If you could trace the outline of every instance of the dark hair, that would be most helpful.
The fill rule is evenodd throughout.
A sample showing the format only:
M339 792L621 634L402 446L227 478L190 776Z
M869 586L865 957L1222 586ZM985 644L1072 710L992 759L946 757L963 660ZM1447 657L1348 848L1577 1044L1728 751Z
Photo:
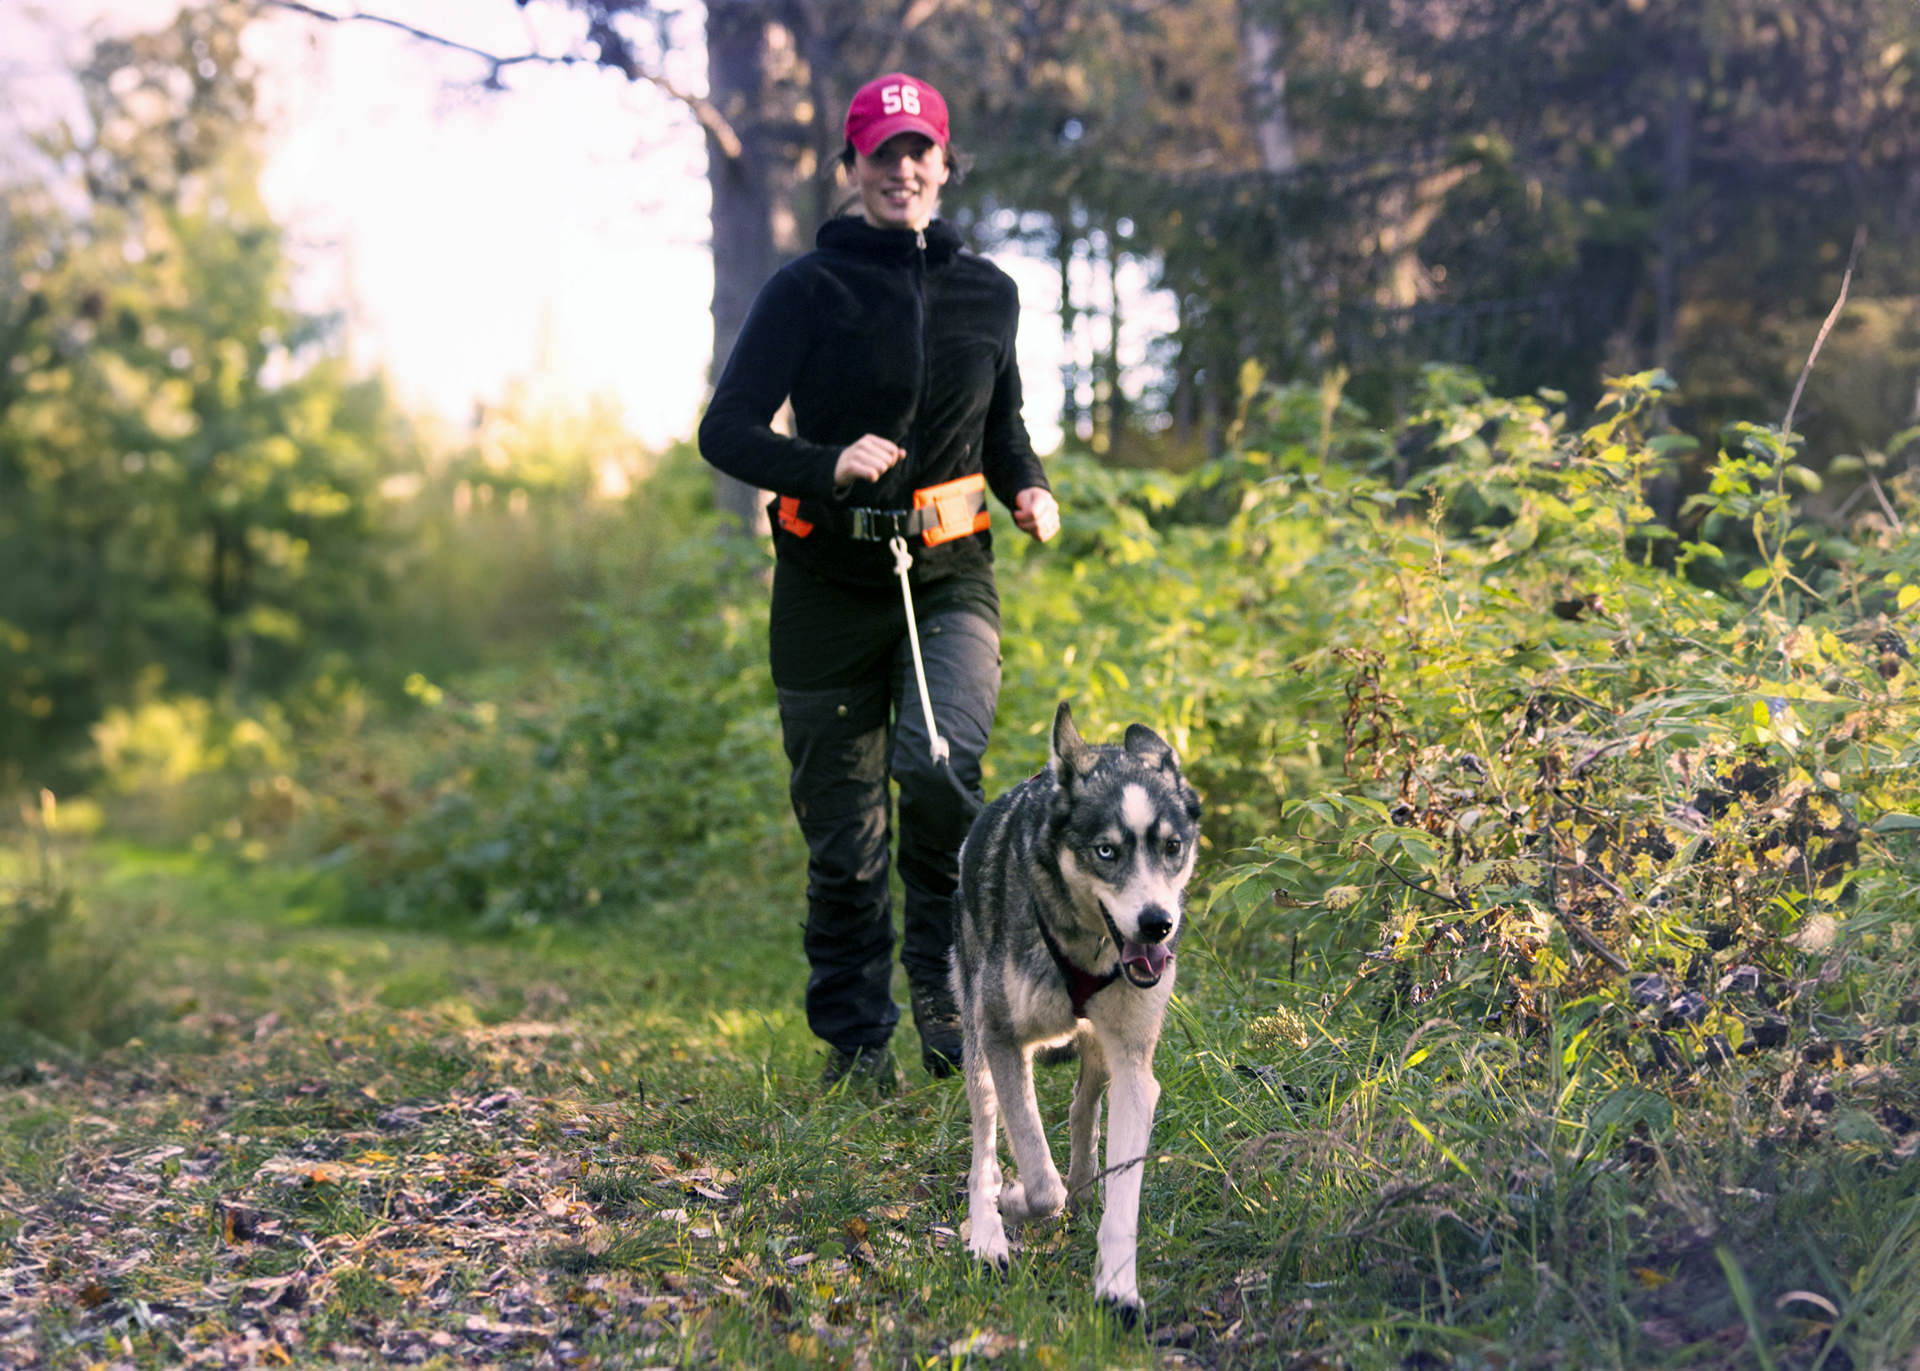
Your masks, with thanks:
M967 171L971 164L971 159L950 140L943 148L944 157L950 173L949 184L956 186L964 182ZM838 160L842 169L851 173L855 164L857 153L850 139L843 144Z

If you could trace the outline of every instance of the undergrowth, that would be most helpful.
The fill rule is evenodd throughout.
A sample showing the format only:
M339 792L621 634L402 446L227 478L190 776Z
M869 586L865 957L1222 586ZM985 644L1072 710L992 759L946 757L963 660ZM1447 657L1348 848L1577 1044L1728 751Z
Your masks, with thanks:
M209 1189L200 1257L223 1270L309 1241L340 1258L320 1269L290 1250L320 1314L235 1294L210 1322L234 1337L299 1330L307 1357L357 1345L430 1351L537 1326L554 1356L749 1365L1662 1366L1903 1367L1920 1334L1915 892L1920 883L1910 622L1920 595L1920 559L1898 522L1917 492L1890 480L1883 513L1840 530L1795 522L1791 448L1768 429L1735 429L1683 531L1656 525L1640 494L1677 446L1656 421L1671 384L1658 373L1620 380L1596 419L1576 430L1549 398L1498 399L1459 373L1433 372L1424 409L1399 433L1368 432L1329 389L1259 396L1231 456L1186 478L1055 462L1066 526L1052 547L1000 541L1005 684L987 784L997 791L1042 765L1053 703L1069 697L1090 738L1144 719L1173 740L1206 803L1207 844L1158 1071L1164 1086L1141 1233L1150 1334L1123 1335L1090 1307L1091 1225L1035 1229L1003 1284L960 1256L966 1106L952 1082L882 1102L816 1089L819 1057L800 1016L800 874L762 649L764 591L697 516L699 472L670 464L633 529L629 594L602 600L555 658L529 670L413 684L413 708L313 749L200 860L272 838L371 930L306 917L257 921L272 977L233 972L204 992L241 1029L305 984L301 1021L238 1032L197 1059L190 1104L137 1113L140 1147L219 1137L228 1202L269 1216L273 1240L233 1238ZM107 1055L91 1088L51 1063L30 1110L13 1101L6 1162L89 1155L70 1117L153 1059L132 1045ZM483 1249L532 1294L424 1275L413 1256L478 1211L515 1238ZM194 1090L225 1096L255 1078L242 1118L186 1123ZM60 1347L98 1347L108 1321L79 1314ZM446 969L471 956L491 968L485 995ZM1066 1072L1042 1080L1045 1117L1063 1119ZM81 891L114 919L135 908L124 891ZM412 1236L383 1254L365 1245L385 1224ZM132 1308L104 1279L100 1309Z

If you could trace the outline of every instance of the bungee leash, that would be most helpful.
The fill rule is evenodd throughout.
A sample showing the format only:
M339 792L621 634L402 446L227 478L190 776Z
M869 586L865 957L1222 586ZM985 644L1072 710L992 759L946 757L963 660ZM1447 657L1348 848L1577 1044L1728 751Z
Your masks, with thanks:
M894 569L900 583L911 653L923 715L930 741L931 760L937 765L948 766L950 759L949 744L939 731L933 712L920 644L909 577L913 559L905 538L897 534L890 538L888 545L894 557Z
M970 791L958 778L951 767L949 743L939 731L933 712L920 644L909 576L912 559L905 537L896 534L887 543L894 557L894 568L900 583L910 648L923 716L929 737L931 759L962 801L968 816L976 815L984 806L982 798Z

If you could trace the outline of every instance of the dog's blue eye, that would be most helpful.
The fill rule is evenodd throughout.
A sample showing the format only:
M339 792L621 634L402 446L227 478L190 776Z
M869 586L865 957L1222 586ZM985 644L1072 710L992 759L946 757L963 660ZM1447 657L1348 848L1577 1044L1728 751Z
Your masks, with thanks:
M1116 847L1110 843L1101 842L1095 845L1093 851L1097 859L1104 862L1109 862L1115 859L1118 854Z

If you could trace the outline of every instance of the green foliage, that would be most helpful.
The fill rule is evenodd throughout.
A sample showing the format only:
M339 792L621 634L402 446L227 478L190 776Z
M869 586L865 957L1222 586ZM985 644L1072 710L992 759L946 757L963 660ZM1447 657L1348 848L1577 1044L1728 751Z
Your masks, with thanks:
M541 376L511 388L467 433L443 436L401 414L380 378L352 374L332 320L292 306L283 233L260 203L253 75L240 44L250 7L205 2L154 33L100 40L77 79L87 118L40 135L41 157L0 192L0 586L0 785L98 786L121 797L120 817L150 836L209 830L216 841L278 839L307 801L287 761L317 730L352 735L417 672L435 676L514 658L601 583L621 485L638 473L643 456L605 401L578 406L547 393Z
M1710 521L1750 541L1689 544L1654 525L1640 492L1680 447L1658 419L1677 393L1660 373L1621 378L1591 423L1571 425L1553 398L1498 398L1467 373L1436 369L1403 430L1371 431L1329 387L1252 388L1231 456L1183 478L1061 458L1052 467L1067 523L1053 545L999 540L1006 668L990 790L1039 766L1054 702L1072 698L1093 737L1145 719L1173 737L1206 802L1208 838L1166 1036L1140 1246L1151 1321L1210 1365L1264 1365L1289 1354L1357 1368L1459 1363L1643 1366L1737 1357L1785 1366L1893 1364L1914 1338L1920 1085L1913 1068L1920 817L1906 620L1920 601L1915 549L1883 520L1814 530L1776 497L1785 447L1745 429L1716 458ZM321 854L332 883L205 856L121 852L71 907L97 906L179 1017L75 1079L0 1098L0 1168L25 1179L13 1241L29 1258L101 1244L109 1186L54 1205L65 1176L217 1156L103 1255L143 1282L177 1253L256 1279L302 1267L314 1284L295 1319L312 1345L385 1347L550 1305L585 1352L783 1364L865 1354L878 1363L997 1352L1047 1365L1147 1363L1161 1348L1104 1322L1090 1300L1093 1223L1030 1227L1009 1277L983 1279L955 1237L969 1136L956 1084L920 1081L888 1103L818 1089L796 919L802 878L762 651L764 551L717 538L703 471L679 451L628 502L530 505L522 521L414 515L455 538L525 538L504 575L589 590L587 609L546 605L555 642L468 671L414 678L402 710L340 693L282 703L290 753L247 760L220 710L129 710L100 734L117 776L285 779L236 803L242 834ZM198 1279L171 1336L192 1353L240 1316ZM60 1336L105 1350L119 1314L67 1298ZM326 918L340 890L384 926L372 937ZM1063 1111L1070 1073L1040 1073L1048 1118ZM644 1303L643 1331L580 1294ZM93 1143L92 1115L140 1125ZM471 1225L448 1276L446 1224ZM352 1243L393 1228L372 1257Z
M380 513L382 574L393 592L365 618L366 649L351 654L351 669L394 688L415 672L437 678L478 665L515 662L550 643L557 620L564 624L576 605L606 593L610 578L621 578L633 527L624 500L651 462L602 400L579 403L545 393L543 376L513 383L460 444L430 443L422 451L394 453Z
M1253 528L1305 519L1324 533L1318 548L1288 564L1284 595L1257 595L1247 610L1292 660L1270 696L1324 754L1328 770L1291 794L1284 824L1256 838L1216 881L1213 906L1251 932L1276 928L1295 941L1318 982L1331 973L1387 1010L1444 1000L1452 1013L1523 1024L1548 1022L1566 1002L1601 994L1608 1042L1646 1064L1678 1070L1729 1058L1794 1014L1804 1021L1831 1001L1801 978L1843 925L1870 930L1898 919L1918 869L1906 848L1886 841L1916 800L1903 781L1920 748L1906 699L1915 678L1895 616L1920 598L1870 550L1844 571L1822 565L1823 547L1796 529L1780 489L1785 447L1765 431L1746 427L1714 466L1712 513L1751 531L1757 556L1734 596L1661 569L1666 540L1641 495L1675 445L1647 428L1672 383L1658 373L1615 381L1598 420L1578 433L1539 400L1497 400L1437 376L1431 405L1411 421L1439 459L1399 488L1308 473L1278 477L1252 494L1240 519ZM1678 561L1725 555L1699 542L1682 548Z
M397 425L380 384L349 376L327 319L290 306L283 238L259 201L252 77L239 45L245 9L216 3L187 7L168 28L132 39L103 39L78 76L88 120L44 134L40 169L0 189L0 561L0 771L65 777L75 743L108 707L138 707L166 690L203 696L279 690L302 678L318 648L354 646L381 589L373 489Z
M308 776L320 813L307 841L329 848L360 884L359 906L372 916L401 920L475 920L494 928L557 920L627 916L653 902L721 891L779 851L787 827L768 798L779 793L779 735L764 674L764 611L758 591L739 603L740 580L707 504L707 478L691 452L682 448L602 532L603 598L586 606L569 645L551 670L504 677L519 694L488 700L484 678L447 689L419 675L410 680L412 744L397 758L381 743L346 766Z
M1663 1067L1712 1062L1821 1011L1835 991L1802 982L1842 929L1888 927L1914 875L1901 824L1919 806L1902 781L1920 745L1902 701L1914 678L1897 621L1920 599L1910 548L1893 537L1833 561L1833 535L1804 531L1781 492L1788 450L1764 429L1737 429L1716 463L1707 516L1750 533L1750 552L1674 538L1655 522L1641 493L1691 441L1657 431L1674 384L1659 372L1618 380L1594 423L1574 430L1549 400L1495 398L1470 374L1432 371L1423 405L1397 436L1361 428L1334 388L1264 390L1252 398L1235 454L1183 479L1065 457L1053 467L1066 522L1050 547L1002 541L1005 684L987 784L998 790L1039 765L1053 702L1070 697L1095 736L1147 719L1179 747L1205 800L1216 854L1211 913L1230 939L1282 941L1292 978L1339 983L1382 1013L1436 1002L1519 1029L1551 1021L1557 1005L1599 994L1606 1041ZM628 594L600 602L557 667L519 699L416 681L420 751L410 773L380 766L362 814L331 800L338 858L364 882L363 907L391 918L475 919L490 926L624 914L653 901L719 898L745 872L795 860L778 799L782 764L761 662L759 594L743 606L733 571L695 529L700 477L685 457L658 474L632 513Z

